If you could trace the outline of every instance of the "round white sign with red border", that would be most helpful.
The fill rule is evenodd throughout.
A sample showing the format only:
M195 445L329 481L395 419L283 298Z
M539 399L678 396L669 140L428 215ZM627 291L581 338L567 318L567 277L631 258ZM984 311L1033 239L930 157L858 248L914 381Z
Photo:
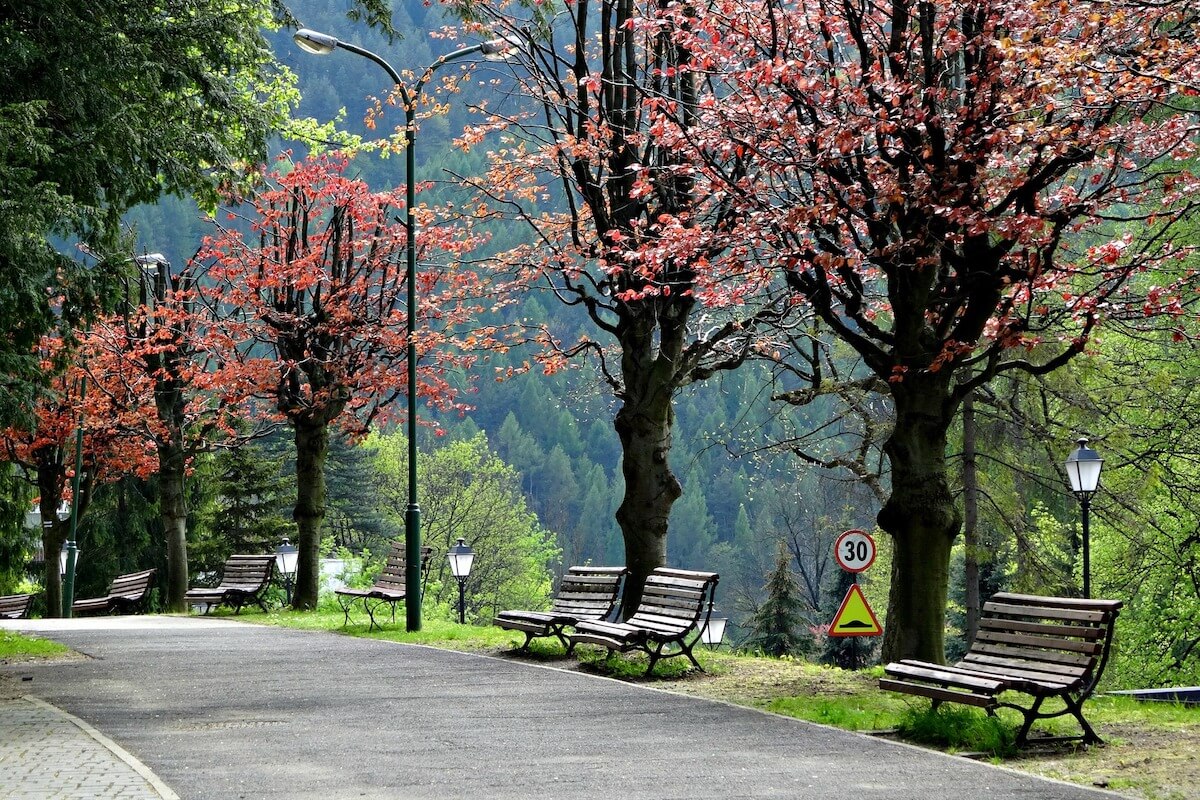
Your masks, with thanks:
M876 550L875 543L872 537L864 531L856 529L846 531L838 537L835 546L835 558L837 562L844 570L854 573L861 573L872 565L876 556Z

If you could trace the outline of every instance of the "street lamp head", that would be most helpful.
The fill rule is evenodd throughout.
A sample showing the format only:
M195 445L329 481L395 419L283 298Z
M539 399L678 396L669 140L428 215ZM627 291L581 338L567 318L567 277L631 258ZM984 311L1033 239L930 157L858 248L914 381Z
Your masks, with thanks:
M329 54L338 46L339 40L331 35L305 28L301 28L293 36L293 40L301 49L310 54L319 55Z
M486 61L502 62L510 60L516 56L522 43L521 37L513 35L506 35L484 42L480 46L480 53Z
M728 619L724 617L710 617L701 632L701 642L711 649L717 649L722 643L727 625Z
M59 553L60 576L66 576L69 567L70 543L66 543L61 549ZM78 565L81 558L81 549L77 546L75 548L75 568L78 569Z
M161 253L156 252L137 256L133 260L144 270L153 272L157 271L158 267L169 263L165 256Z
M294 575L297 571L298 549L297 545L292 545L287 537L283 537L281 545L276 548L276 566L281 575L288 576Z
M449 564L452 576L463 582L469 576L472 566L475 553L472 548L465 543L465 539L460 537L456 545L450 548L448 555Z
M1072 492L1082 501L1089 500L1098 489L1103 460L1095 450L1088 447L1088 438L1080 437L1077 441L1078 447L1070 454L1065 463L1065 467Z

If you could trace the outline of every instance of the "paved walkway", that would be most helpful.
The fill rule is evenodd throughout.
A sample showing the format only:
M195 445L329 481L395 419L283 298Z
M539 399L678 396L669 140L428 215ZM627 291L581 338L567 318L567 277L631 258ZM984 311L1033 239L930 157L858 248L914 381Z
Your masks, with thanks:
M94 797L109 800L176 800L178 796L125 750L83 721L32 696L0 701L0 797L11 800L89 800Z
M15 783L0 783L0 796L18 798L172 797L171 788L184 800L397 798L587 800L602 798L629 800L776 798L815 800L947 800L980 796L993 800L1095 800L1116 795L1040 779L966 760L748 710L591 676L531 664L365 639L192 618L139 617L1 623L61 640L88 658L65 662L0 667L10 675L28 678L21 690L81 719L81 724L39 701L21 700L0 704L0 735L19 740L0 767ZM156 788L134 765L137 758L167 785L154 794L122 794L131 771ZM38 771L51 755L63 757L58 772ZM81 788L61 793L56 782L70 779ZM89 725L121 744L111 748Z

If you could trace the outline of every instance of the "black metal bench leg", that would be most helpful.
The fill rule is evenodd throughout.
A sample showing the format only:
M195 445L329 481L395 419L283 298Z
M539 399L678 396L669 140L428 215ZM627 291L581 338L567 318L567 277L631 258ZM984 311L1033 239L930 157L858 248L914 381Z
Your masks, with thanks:
M1064 696L1063 699L1069 711L1077 720L1083 731L1083 738L1082 740L1084 744L1104 744L1103 740L1098 736L1082 714L1082 704L1086 698L1081 698L1077 700Z
M364 599L364 609L367 611L370 621L368 632L370 632L376 628L382 629L382 626L377 623L374 616L374 611L378 604L374 607L370 605L369 600Z
M553 634L564 646L568 655L571 653L572 647L568 638L563 630L563 626L559 625L551 630ZM527 647L532 637L528 638L525 646Z
M1038 711L1044 699L1043 697L1037 697L1031 707L1027 710L1022 710L1024 717L1024 722L1016 737L1016 746L1020 747L1025 744L1033 722L1038 718Z
M343 628L347 626L350 620L350 610L356 598L347 598L342 595L338 595L338 605L343 609L344 617Z

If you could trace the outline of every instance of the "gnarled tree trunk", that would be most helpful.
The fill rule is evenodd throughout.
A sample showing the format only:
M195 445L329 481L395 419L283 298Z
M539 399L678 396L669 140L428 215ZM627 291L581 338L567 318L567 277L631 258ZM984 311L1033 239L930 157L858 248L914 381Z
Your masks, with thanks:
M314 609L318 603L320 542L322 525L326 510L326 487L324 471L329 439L328 422L301 418L293 420L296 456L297 500L293 513L298 530L298 556L292 606L298 610Z
M160 442L158 451L159 459L159 493L160 517L163 527L166 546L167 570L163 586L166 609L173 612L186 612L185 594L188 588L188 567L186 533L187 512L185 488L186 458L182 448L168 443Z
M895 542L887 621L882 654L884 661L908 658L944 662L945 618L951 548L962 522L949 484L946 455L947 432L955 414L943 376L938 373L908 376L894 390L897 422L883 449L891 462L892 493L877 516L880 527L892 536Z

